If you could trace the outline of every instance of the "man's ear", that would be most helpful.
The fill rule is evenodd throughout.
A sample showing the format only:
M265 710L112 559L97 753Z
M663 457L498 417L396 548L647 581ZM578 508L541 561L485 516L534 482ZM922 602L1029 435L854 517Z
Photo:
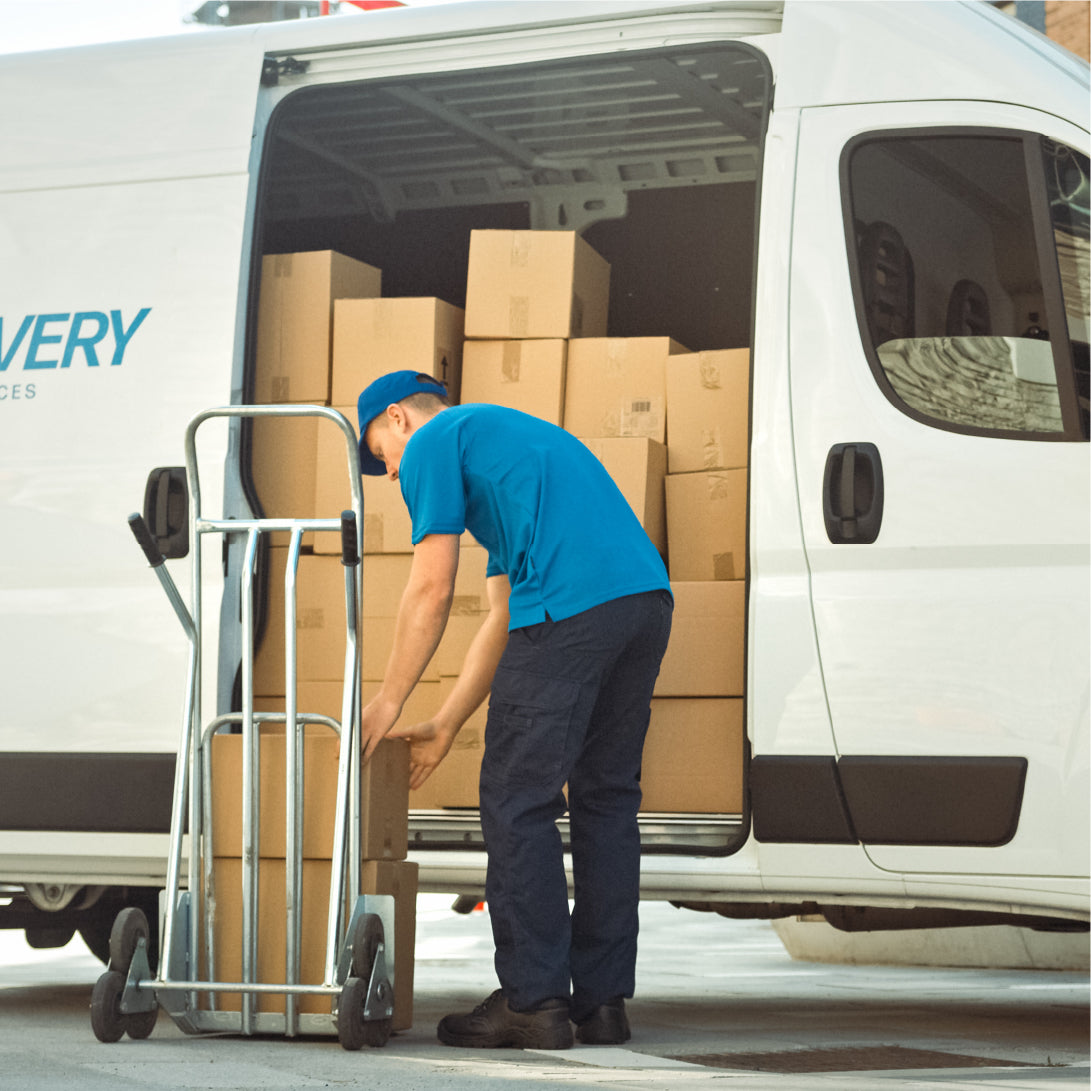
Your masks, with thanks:
M403 406L398 403L392 403L386 407L385 413L388 425L397 428L403 427L407 420L407 416Z

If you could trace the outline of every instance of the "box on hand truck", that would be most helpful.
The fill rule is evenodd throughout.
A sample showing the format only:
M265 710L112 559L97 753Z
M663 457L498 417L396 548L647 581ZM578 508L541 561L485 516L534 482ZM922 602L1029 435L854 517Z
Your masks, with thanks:
M106 1042L150 1036L161 1006L186 1033L335 1034L345 1049L384 1045L390 1036L394 1007L394 897L360 894L360 680L358 638L360 609L359 542L363 505L356 436L345 416L324 406L260 405L209 409L192 418L185 435L186 481L191 500L189 529L193 571L191 609L187 607L165 566L160 548L140 515L129 516L130 525L186 633L189 645L188 680L174 785L159 973L150 972L149 923L141 910L129 906L118 915L111 932L109 966L92 991L91 1022L97 1039ZM199 425L212 418L325 417L339 427L345 440L353 508L334 518L207 518L201 506L195 439ZM296 708L296 580L303 533L341 530L345 585L346 648L341 722ZM241 710L216 717L201 730L199 708L201 669L201 539L204 534L246 535L241 578ZM304 731L318 723L340 736L323 981L307 983L299 981L302 919ZM242 732L241 981L216 980L215 928L216 900L211 794L211 738L222 729ZM286 817L283 866L285 889L285 981L259 981L260 797L260 732L266 726L284 733ZM285 579L285 712L258 712L254 706L253 586L261 536L286 532L290 536ZM329 997L330 1013L299 1010L304 997ZM283 995L283 1011L256 1011L261 994ZM182 885L183 836L189 830L188 887ZM219 997L237 996L239 1011L219 1010Z

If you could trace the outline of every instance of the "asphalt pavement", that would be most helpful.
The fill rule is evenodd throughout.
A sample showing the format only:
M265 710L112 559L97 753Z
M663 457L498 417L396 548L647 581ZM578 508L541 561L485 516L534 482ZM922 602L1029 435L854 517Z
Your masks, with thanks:
M455 915L446 896L427 895L419 901L414 1027L393 1036L385 1047L348 1054L331 1038L185 1036L164 1012L149 1040L102 1044L91 1033L88 1005L91 987L103 968L77 939L58 951L32 951L19 933L0 933L0 1088L31 1091L157 1089L373 1088L377 1091L598 1088L824 1089L983 1089L1063 1091L1091 1086L1088 1040L1089 992L1086 972L827 965L792 960L769 923L733 921L655 903L644 903L637 997L629 1005L634 1037L624 1048L579 1046L568 1051L456 1050L438 1044L434 1026L445 1013L471 1008L495 987L487 911Z

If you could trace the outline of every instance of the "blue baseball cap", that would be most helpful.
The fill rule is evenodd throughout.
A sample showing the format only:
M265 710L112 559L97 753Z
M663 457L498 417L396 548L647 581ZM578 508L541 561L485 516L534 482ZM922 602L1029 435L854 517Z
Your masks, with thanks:
M374 419L383 414L388 406L416 394L429 393L447 399L447 390L441 381L430 375L409 370L404 370L390 373L374 381L358 396L359 458L362 475L381 476L386 474L386 466L370 452L364 441L367 427Z

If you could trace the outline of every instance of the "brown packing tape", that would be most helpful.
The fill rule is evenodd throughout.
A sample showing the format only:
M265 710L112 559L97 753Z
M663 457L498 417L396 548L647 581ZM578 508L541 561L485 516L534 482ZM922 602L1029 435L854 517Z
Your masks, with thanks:
M700 357L699 370L699 377L700 385L706 389L718 390L722 388L720 368L712 355L704 352Z
M700 429L699 440L702 451L704 469L711 469L720 465L723 458L723 446L719 428Z
M511 268L524 268L528 266L532 247L533 239L530 233L525 231L513 231L511 237L510 264Z
M520 343L515 341L505 341L502 346L501 369L501 381L507 383L517 383L520 379L520 371L522 352Z
M525 337L529 329L530 301L527 296L511 296L509 300L509 312L508 321L512 337Z
M715 580L728 581L733 581L740 578L736 573L733 553L721 553L713 555L713 571Z
M380 514L364 514L363 553L382 554L384 550L384 517Z

